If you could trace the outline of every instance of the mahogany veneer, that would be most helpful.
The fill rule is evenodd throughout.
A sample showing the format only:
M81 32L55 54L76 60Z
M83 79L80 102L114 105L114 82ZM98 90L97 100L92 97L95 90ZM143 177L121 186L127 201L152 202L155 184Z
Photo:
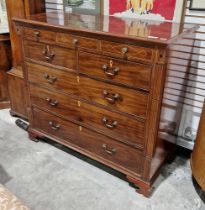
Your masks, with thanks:
M58 12L52 12L32 16L27 19L13 19L22 40L24 68L24 75L28 92L29 120L30 124L29 133L30 138L35 141L37 137L46 136L77 151L103 163L125 174L128 180L137 186L137 191L147 196L151 193L153 183L157 176L172 147L163 140L158 137L160 118L162 107L163 90L165 85L167 64L169 59L170 47L188 34L193 32L197 27L189 26L186 31L181 33L179 24L139 20L132 20L133 24L129 20L110 17L69 14ZM136 26L138 22L143 23L148 33L140 34Z
M11 65L11 52L10 39L8 34L0 34L0 109L7 108L11 107L10 106L8 88L8 78L6 72L10 69Z

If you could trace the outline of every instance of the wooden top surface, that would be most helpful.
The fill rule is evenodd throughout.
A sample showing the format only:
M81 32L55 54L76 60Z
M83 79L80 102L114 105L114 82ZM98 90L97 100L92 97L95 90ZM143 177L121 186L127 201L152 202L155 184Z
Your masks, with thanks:
M55 30L59 29L63 30L76 31L81 31L85 33L93 33L101 35L108 35L116 37L121 37L126 38L132 40L141 40L161 43L162 44L168 44L174 42L177 38L197 29L199 26L191 24L186 24L185 27L181 24L169 22L164 22L139 19L124 18L120 18L112 16L101 16L82 14L67 13L56 11L58 12L49 12L31 16L28 20L15 18L14 19L15 22L21 24L32 24L42 26L52 26ZM181 31L182 28L186 28L184 31Z

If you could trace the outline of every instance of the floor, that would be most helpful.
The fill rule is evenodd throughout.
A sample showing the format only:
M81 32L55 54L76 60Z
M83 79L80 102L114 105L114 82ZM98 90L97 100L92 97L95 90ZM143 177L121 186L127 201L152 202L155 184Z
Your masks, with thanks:
M0 183L4 185L17 196L32 210L205 210L205 205L199 197L193 185L189 161L182 157L177 157L173 163L164 167L161 174L156 183L157 187L150 200L136 193L134 189L127 182L120 178L120 175L93 161L58 145L45 142L35 143L29 140L26 132L15 125L15 118L10 117L8 110L0 110Z

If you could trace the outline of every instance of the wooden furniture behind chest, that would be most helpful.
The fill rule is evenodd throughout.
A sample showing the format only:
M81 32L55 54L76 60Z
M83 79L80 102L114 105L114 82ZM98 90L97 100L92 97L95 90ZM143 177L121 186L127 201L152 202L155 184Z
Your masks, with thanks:
M29 132L30 138L34 140L38 137L45 136L69 147L125 174L128 180L138 187L137 191L147 196L149 195L152 185L170 149L166 147L166 143L158 137L162 98L166 75L166 68L169 52L169 46L181 37L195 29L191 28L180 34L180 24L147 22L140 20L136 21L124 20L112 17L104 17L58 13L50 13L31 16L29 20L23 19L14 19L16 29L22 38L24 62L24 72L29 95L29 102L28 106L30 127Z
M21 41L17 33L14 28L14 26L12 22L12 17L26 18L30 15L42 12L45 12L45 1L43 0L20 0L16 1L10 0L6 0L6 2L8 18L10 34L11 43L12 51L12 68L8 73L8 83L11 106L10 114L13 115L26 119L28 118L27 109L27 102L26 91L23 72L22 71L22 54L20 48L21 50Z
M11 65L11 52L10 39L8 34L0 34L0 109L7 108L11 107L10 106L9 98L8 87L7 71L10 69Z

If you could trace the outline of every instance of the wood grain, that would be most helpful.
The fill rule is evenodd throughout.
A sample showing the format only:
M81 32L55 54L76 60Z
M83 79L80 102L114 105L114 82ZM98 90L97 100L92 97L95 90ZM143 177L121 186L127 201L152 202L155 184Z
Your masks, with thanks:
M142 159L138 151L123 144L117 142L102 135L93 132L85 128L79 126L75 124L61 119L42 111L35 109L33 111L34 117L33 128L44 132L52 137L57 137L62 140L75 145L84 149L94 154L103 158L105 162L109 161L117 165L122 166L138 175L139 176L141 172L141 165ZM55 131L56 127L60 127ZM52 122L52 126L51 123L48 122ZM105 149L104 144L106 147ZM53 125L54 129L52 127Z
M132 62L115 59L111 57L107 57L84 52L80 52L79 55L79 72L90 76L105 80L111 82L119 84L127 85L132 87L147 90L151 89L150 88L150 83L152 66L150 65L139 64Z

